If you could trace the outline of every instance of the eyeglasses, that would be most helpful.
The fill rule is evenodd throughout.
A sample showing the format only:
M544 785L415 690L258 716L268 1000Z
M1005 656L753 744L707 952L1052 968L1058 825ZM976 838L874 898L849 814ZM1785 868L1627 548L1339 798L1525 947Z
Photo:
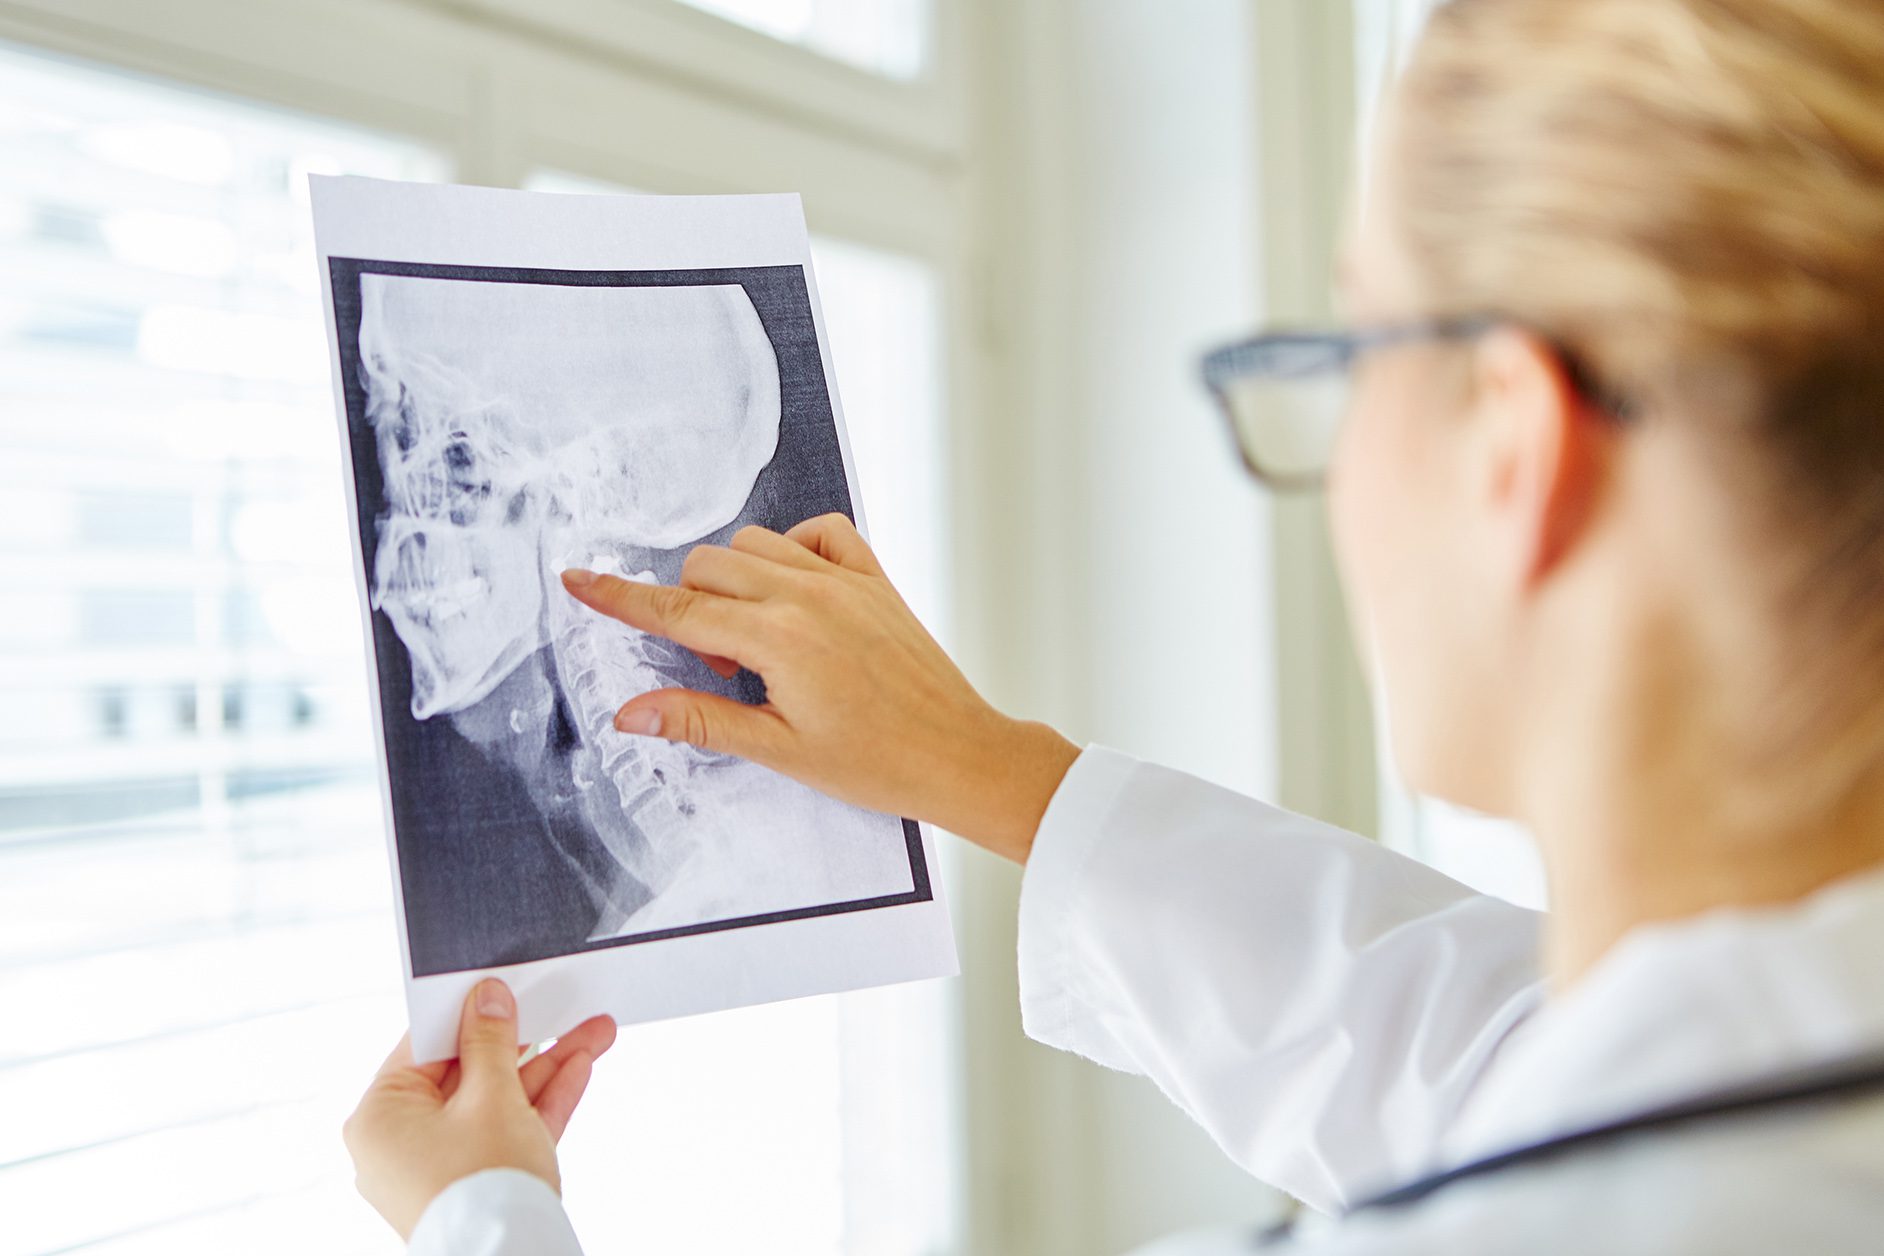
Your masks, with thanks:
M1202 362L1202 378L1225 416L1234 443L1247 470L1270 488L1290 492L1320 487L1331 463L1340 426L1349 406L1354 362L1367 351L1413 343L1473 339L1506 322L1498 317L1481 316L1423 321L1397 326L1324 333L1277 332L1209 352ZM1599 409L1620 419L1632 412L1628 402L1603 388L1566 347L1556 346L1557 353L1578 392Z

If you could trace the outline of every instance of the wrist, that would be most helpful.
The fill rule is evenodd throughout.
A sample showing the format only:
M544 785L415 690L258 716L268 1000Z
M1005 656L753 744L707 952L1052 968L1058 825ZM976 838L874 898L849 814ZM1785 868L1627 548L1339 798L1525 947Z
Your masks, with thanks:
M978 737L979 753L971 787L962 791L962 797L974 804L955 823L944 822L944 826L998 855L1025 864L1042 817L1065 775L1081 752L1079 747L1045 723L1017 720L994 713L989 725Z

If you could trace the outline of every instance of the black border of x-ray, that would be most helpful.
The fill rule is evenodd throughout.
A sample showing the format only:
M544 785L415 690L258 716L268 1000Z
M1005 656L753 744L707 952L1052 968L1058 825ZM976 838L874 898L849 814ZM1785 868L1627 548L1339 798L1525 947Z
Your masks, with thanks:
M415 263L331 256L328 262L346 421L347 470L354 487L356 555L370 589L372 560L365 548L376 527L366 496L358 491L363 467L378 473L378 448L365 418L365 395L358 344L362 307L359 276L371 274L484 282L600 287L698 286L737 283L744 288L747 278L788 276L796 280L808 319L811 307L802 266L789 266L630 271L576 270ZM579 943L571 949L525 961L502 961L502 966L695 935L933 901L933 890L917 822L901 817L912 880L909 892L732 918ZM377 673L382 612L369 610L375 666L374 685L381 723L387 718ZM414 976L437 976L491 965L413 972ZM835 427L827 378L823 378L826 420ZM846 513L855 518L846 483ZM397 810L391 817L397 849ZM382 768L390 775L390 762L382 758Z

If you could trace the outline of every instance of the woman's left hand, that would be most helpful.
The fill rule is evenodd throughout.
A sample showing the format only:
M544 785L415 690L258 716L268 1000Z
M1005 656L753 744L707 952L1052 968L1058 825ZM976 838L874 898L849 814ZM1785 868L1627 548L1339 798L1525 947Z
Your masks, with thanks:
M414 1064L408 1038L403 1038L382 1066L342 1131L355 1164L359 1191L403 1238L408 1238L432 1199L455 1181L487 1168L515 1168L534 1174L561 1191L555 1148L588 1084L593 1061L613 1045L616 1026L607 1016L593 1018L558 1039L552 1048L520 1065L516 1037L516 1010L513 996L501 981L487 978L472 991L462 1011L459 1058L421 1066Z

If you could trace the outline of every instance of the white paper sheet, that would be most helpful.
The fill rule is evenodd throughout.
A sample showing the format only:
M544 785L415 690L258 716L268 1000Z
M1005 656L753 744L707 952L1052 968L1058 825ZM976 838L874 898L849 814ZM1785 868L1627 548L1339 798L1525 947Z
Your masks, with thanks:
M452 1056L461 1000L481 976L500 975L518 992L521 1042L546 1039L601 1011L625 1023L955 973L956 959L929 835L913 822L854 809L749 763L613 732L607 716L635 692L678 683L757 701L762 682L746 673L726 683L685 652L596 615L567 598L555 576L570 565L672 583L687 550L755 522L778 529L833 509L863 521L797 196L585 196L315 177L312 195L359 585L365 615L400 943L417 1059Z

